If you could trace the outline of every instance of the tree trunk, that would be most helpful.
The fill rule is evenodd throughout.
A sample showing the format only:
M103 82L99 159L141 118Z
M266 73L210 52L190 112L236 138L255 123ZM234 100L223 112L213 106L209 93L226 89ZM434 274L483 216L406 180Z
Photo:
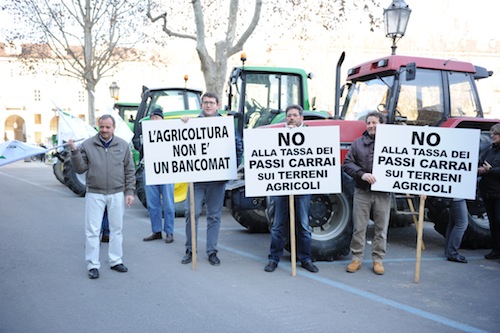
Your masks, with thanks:
M95 93L94 95L95 88L95 84L88 82L87 86L88 102L88 123L93 127L97 126L96 125L95 110Z

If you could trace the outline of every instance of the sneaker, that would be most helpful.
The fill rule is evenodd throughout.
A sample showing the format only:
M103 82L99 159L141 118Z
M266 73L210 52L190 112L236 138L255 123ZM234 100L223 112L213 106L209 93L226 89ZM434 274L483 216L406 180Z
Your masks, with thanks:
M346 267L346 271L350 273L353 273L357 271L361 268L361 261L357 260L352 260L350 264Z
M182 264L186 264L191 263L192 259L192 252L190 250L186 250L186 253L181 262Z
M211 265L216 266L220 265L220 261L217 257L216 253L213 253L209 255L208 260L209 261Z
M382 262L374 262L373 265L373 272L378 275L383 275L385 271L384 270L384 266L383 268Z
M166 236L165 243L172 243L174 240L173 235L171 234L167 234Z
M265 266L264 270L267 272L272 272L277 268L278 264L277 262L270 260L268 264Z

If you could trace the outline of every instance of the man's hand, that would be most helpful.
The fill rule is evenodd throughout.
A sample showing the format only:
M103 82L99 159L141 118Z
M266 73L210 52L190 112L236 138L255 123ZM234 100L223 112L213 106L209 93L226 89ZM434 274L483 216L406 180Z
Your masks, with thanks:
M366 173L360 178L364 181L368 182L370 184L374 184L376 182L376 178L372 175L374 174L368 173Z
M478 169L478 174L481 175L482 175L489 172L491 170L492 166L486 161L485 161L482 166L481 165Z
M134 195L126 195L125 199L125 203L127 207L129 207L134 203L135 199Z
M74 140L73 139L69 139L67 144L68 144L69 149L72 151L76 150L77 148L77 147Z
M187 123L189 121L190 117L188 116L184 116L180 118L184 123Z

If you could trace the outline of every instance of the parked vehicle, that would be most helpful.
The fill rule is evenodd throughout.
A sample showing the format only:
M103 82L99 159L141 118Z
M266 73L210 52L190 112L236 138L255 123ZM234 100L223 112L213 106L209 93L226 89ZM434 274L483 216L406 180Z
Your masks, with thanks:
M228 81L228 99L226 107L227 113L234 116L239 133L243 138L243 130L273 124L285 122L285 110L288 105L293 104L301 105L304 109L304 117L309 120L316 119L326 119L333 116L329 113L314 110L314 100L310 100L308 92L308 80L312 78L312 74L308 73L301 69L294 68L250 67L244 66L247 57L243 53L241 58L243 65L232 70ZM268 232L268 220L265 213L266 198L250 198L245 196L244 185L244 179L229 181L226 187L226 205L230 210L233 217L243 226L252 232Z
M142 122L149 120L151 115L156 108L162 108L165 119L176 119L186 115L192 117L198 116L201 111L201 90L182 88L158 88L152 89L143 87L140 103L135 117L133 131L134 131L133 146L138 152L138 160L141 161L143 156L142 149ZM176 216L184 216L185 212L185 203L188 187L188 183L176 183L174 189L174 195ZM136 172L136 194L143 205L147 207L145 188L144 171L143 163L138 162Z
M340 88L340 73L345 54L343 53L337 65L336 102L336 109L331 119L304 121L309 126L340 126L341 157L344 158L353 140L361 135L365 129L364 116L370 111L376 109L387 114L388 123L455 128L474 128L482 130L481 149L489 145L488 129L500 120L484 118L475 81L489 77L492 73L483 68L466 62L408 56L391 55L370 61L349 69L346 84ZM352 209L353 181L348 175L342 174L342 193L317 195L313 195L311 200L310 224L312 231L312 254L315 260L334 260L339 256L348 254L352 230ZM253 224L239 222L250 229L262 231L266 229L273 214L272 200L264 198L248 198L244 196L244 179L238 188L231 190L231 207L234 216L259 217L253 219ZM469 215L469 227L461 245L474 248L489 246L489 223L481 200L478 196L475 200L468 201ZM418 207L418 198L401 194L394 194L391 215L391 225L407 225L413 221L413 215L409 206ZM436 230L444 234L448 220L448 209L441 198L428 198L426 204L429 220L434 222ZM248 119L253 106L262 104L258 102L242 108L240 119ZM296 96L307 96L307 92L294 90ZM294 100L285 100L280 106L285 106L293 101L302 101L298 98ZM260 98L269 100L271 95L260 94ZM340 108L340 96L343 95L343 104ZM306 85L295 87L299 89L307 89ZM267 111L272 114L279 114L279 111ZM234 87L244 92L239 86L233 84Z

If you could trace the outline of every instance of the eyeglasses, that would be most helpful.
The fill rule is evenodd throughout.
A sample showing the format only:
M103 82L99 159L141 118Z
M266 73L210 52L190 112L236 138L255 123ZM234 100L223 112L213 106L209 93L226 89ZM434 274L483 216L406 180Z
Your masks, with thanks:
M205 105L215 105L218 103L211 101L203 101L202 104Z

